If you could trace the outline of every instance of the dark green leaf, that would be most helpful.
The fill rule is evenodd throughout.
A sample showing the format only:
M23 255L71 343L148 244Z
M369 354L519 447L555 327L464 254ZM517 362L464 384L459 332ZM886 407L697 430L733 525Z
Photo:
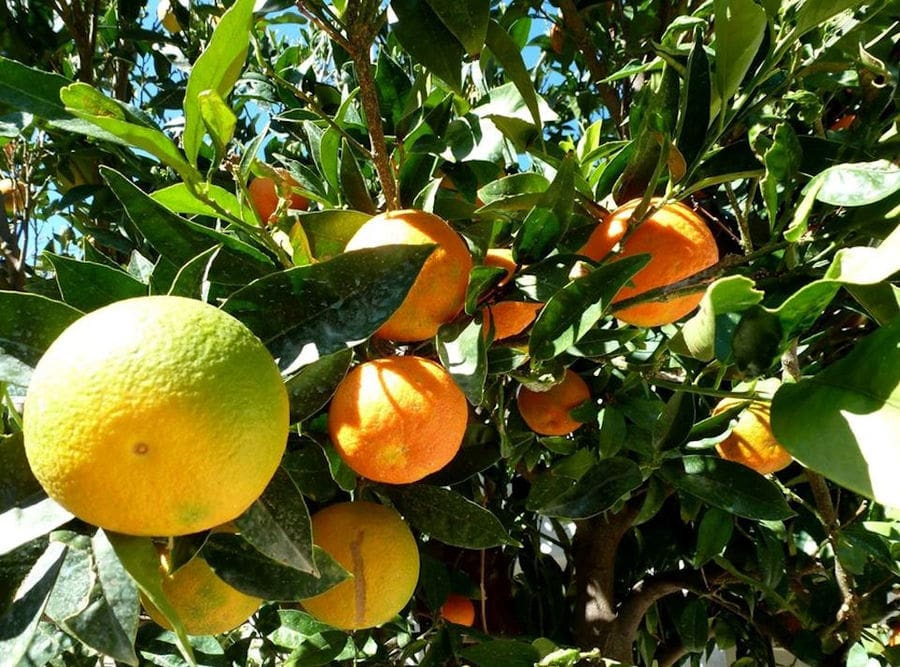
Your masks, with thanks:
M466 314L471 315L476 312L480 300L488 291L499 283L506 274L506 270L502 268L493 266L475 266L470 274L465 303L465 310Z
M462 63L465 52L463 47L426 2L415 0L392 0L391 7L399 19L393 27L396 37L413 58L456 90L460 92Z
M252 25L252 13L255 0L238 0L221 16L204 51L192 66L185 90L184 105L185 123L183 137L184 149L190 163L196 165L203 134L204 124L200 107L200 95L206 91L214 91L221 101L227 98L242 71L249 47L249 36Z
M820 373L799 383L782 385L775 395L771 410L772 426L776 437L798 461L840 484L889 506L900 506L900 485L896 484L895 473L900 467L900 443L895 436L900 429L900 319L895 319L858 343L849 354Z
M505 528L493 514L455 491L423 484L384 488L402 515L415 527L435 539L448 544L465 548L481 549L516 543L508 534Z
M288 391L291 407L291 422L296 423L311 417L321 409L330 399L339 383L347 373L353 357L352 349L346 348L324 356L304 367L285 382Z
M222 246L218 245L210 248L190 260L180 268L172 281L167 293L174 296L180 296L202 300L209 284L209 273Z
M519 235L515 238L515 255L517 262L528 264L541 259L551 253L565 232L565 221L559 217L555 211L549 208L535 207L528 214L523 222Z
M741 82L749 69L763 40L767 24L766 14L764 9L751 0L714 0L716 45L715 65L717 89L724 109L730 99L737 91Z
M691 394L683 392L675 392L667 403L653 427L652 436L653 447L659 450L665 450L677 447L685 442L691 430L695 420L694 400Z
M783 333L779 319L761 306L753 306L744 312L733 333L731 344L733 357L740 370L752 376L760 375L770 368L780 353Z
M698 528L696 552L694 558L694 566L701 567L724 550L731 538L733 530L733 518L730 513L715 507L711 507L704 514Z
M711 80L709 63L702 37L702 31L697 30L694 43L688 58L687 71L677 135L677 146L689 168L697 160L706 141L710 118L711 94Z
M293 568L304 573L317 574L313 553L312 531L308 509L300 490L286 471L279 468L262 494L235 522L243 538L257 550L277 563Z
M546 516L564 518L575 520L589 518L610 509L616 502L641 485L643 478L639 466L629 459L617 457L601 460L576 481L558 485L556 489L563 492L557 495L547 494L540 498L529 497L527 507Z
M389 245L344 253L324 262L275 273L253 282L232 294L221 307L243 322L265 343L286 375L319 358L362 342L378 329L401 304L427 258L434 249L433 245Z
M73 515L53 500L46 497L39 497L23 502L21 507L14 507L0 514L0 555L8 553L20 546L55 529L71 520Z
M530 644L508 639L497 639L465 648L459 653L463 658L481 667L533 667L539 661L540 657L536 649Z
M538 129L543 125L537 96L531 76L523 61L521 49L510 36L508 32L495 20L490 20L487 29L485 45L503 66L506 76L517 88L530 112L533 123Z
M609 308L611 299L627 281L647 264L650 258L646 255L637 255L600 266L587 275L571 282L553 296L542 309L533 327L530 339L530 353L535 359L542 360L554 358L576 343L587 333Z
M294 482L306 496L317 502L324 502L335 496L339 488L331 477L328 459L320 446L311 440L303 438L300 448L288 451L282 459L281 466L291 477Z
M863 4L863 0L819 0L815 2L807 2L799 4L796 16L796 26L792 32L795 39L812 29L818 27L839 13Z
M49 254L45 255L54 267L61 295L66 303L84 312L88 312L120 300L147 295L147 286L123 271L105 265L72 259L64 256Z
M738 463L714 457L692 455L683 457L681 463L673 462L662 467L659 473L664 479L678 489L707 503L742 517L759 520L779 520L789 518L794 514L787 504L779 488L759 473Z
M490 17L490 0L427 0L428 4L434 12L465 48L471 58L478 57L486 39Z
M32 473L26 455L24 445L24 438L22 432L0 436L0 469L3 473L0 477L0 514L16 506L27 498L42 497L44 492Z
M546 191L550 183L544 176L533 172L525 172L504 177L493 181L478 190L478 197L487 204L500 200L524 194L539 194Z
M705 649L709 633L706 605L700 598L690 598L676 618L676 627L678 634L685 649L690 652L700 652Z
M81 312L63 303L35 294L11 291L0 291L0 380L27 387L32 370L51 343L71 324L81 316Z
M238 535L215 533L210 536L201 551L202 555L219 577L234 587L249 595L272 601L293 601L305 599L322 593L348 578L349 574L322 549L314 546L314 559L319 572L319 577L280 564L264 556Z
M218 245L222 247L210 272L212 280L227 284L244 285L247 280L265 275L273 270L272 262L259 250L231 236L192 222L176 215L144 193L119 172L103 167L101 171L108 184L124 207L128 216L149 242L160 254L177 266L183 266L202 253Z
M340 190L346 200L353 208L373 216L377 211L355 157L348 141L343 139L341 152L339 174L341 186Z

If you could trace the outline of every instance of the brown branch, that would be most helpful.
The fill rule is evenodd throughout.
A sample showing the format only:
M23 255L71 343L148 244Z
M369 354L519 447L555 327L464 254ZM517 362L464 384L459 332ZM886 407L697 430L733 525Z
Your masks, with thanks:
M604 104L608 109L619 136L623 135L621 100L613 87L601 81L608 76L607 66L600 59L589 34L586 25L573 0L559 0L559 7L565 27L570 33L578 49L582 54Z

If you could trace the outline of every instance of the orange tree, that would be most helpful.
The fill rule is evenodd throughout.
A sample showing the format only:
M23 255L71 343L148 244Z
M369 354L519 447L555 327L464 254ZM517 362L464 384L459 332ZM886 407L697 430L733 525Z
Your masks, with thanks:
M702 654L725 649L741 665L772 664L783 649L810 665L895 665L900 543L900 324L896 278L900 264L896 12L886 0L539 1L375 0L168 3L180 31L162 28L153 3L7 1L0 6L0 175L16 195L0 209L0 661L4 664L395 664L456 665L696 664ZM42 413L28 404L31 374L54 339L81 316L121 300L163 294L202 300L244 323L277 363L291 406L284 456L264 492L222 528L184 535L130 536L88 523L47 495L30 470L22 426ZM410 483L375 482L353 472L330 439L328 408L342 378L367 361L413 355L440 365L465 397L465 431L449 464ZM419 557L416 591L390 621L348 632L332 626L302 605L356 573L355 604L415 575L415 554L397 563L365 563L352 532L344 565L318 545L310 516L349 500L377 503L410 526ZM465 293L424 341L374 336L414 290L423 309L452 290L442 279L415 280L440 243L384 238L344 251L357 229L378 212L417 209L446 220L471 257ZM262 602L246 622L218 636L190 636L167 597L163 580L199 557L229 586ZM588 397L560 416L576 425L564 435L536 434L521 416L516 397L544 393L575 373ZM792 457L758 471L717 453L717 444L763 433L763 459L774 441ZM498 340L486 310L505 301L539 304L534 323ZM705 255L692 261L692 241L670 239L665 225L640 227L658 217L704 225ZM612 210L630 206L603 257L586 255L585 245ZM615 314L677 301L694 309L645 326ZM260 219L247 189L256 177L278 182L276 208ZM439 611L452 594L475 601L472 627L447 622ZM406 451L388 426L369 447L388 464ZM159 481L158 494L191 494L193 468L170 487ZM148 417L143 432L172 435L165 417ZM166 630L140 609L142 597L154 607ZM447 405L426 408L440 429ZM112 449L95 463L116 472ZM42 373L42 394L53 395L53 380ZM98 493L92 504L129 502ZM97 358L98 339L81 343ZM111 431L97 440L134 437ZM96 411L110 408L99 390ZM374 559L398 557L381 547Z

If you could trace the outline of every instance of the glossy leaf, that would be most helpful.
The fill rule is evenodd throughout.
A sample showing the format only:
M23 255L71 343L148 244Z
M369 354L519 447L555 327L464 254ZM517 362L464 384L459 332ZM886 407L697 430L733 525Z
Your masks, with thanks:
M465 660L471 662L479 667L534 667L538 662L540 657L536 649L530 644L510 639L496 639L465 648L459 653Z
M322 357L359 343L373 334L401 304L434 245L390 245L345 253L322 263L286 270L253 282L232 294L221 307L242 321L265 343L286 375Z
M711 95L711 79L709 62L702 39L702 33L697 31L694 44L689 55L687 64L686 83L683 89L683 97L677 135L677 146L687 164L692 165L700 157L700 153L706 142L710 119Z
M83 312L88 312L123 299L146 296L147 286L123 271L106 265L72 259L64 256L47 254L47 258L53 266L63 301Z
M456 384L462 389L470 403L475 406L481 405L487 373L487 346L485 338L485 327L481 322L473 320L468 323L445 325L440 328L437 335L437 350L442 364L450 374Z
M900 486L896 483L895 472L900 464L900 443L895 436L900 432L900 319L896 319L860 341L849 354L813 377L782 386L775 395L771 411L772 426L776 437L801 463L851 490L891 506L900 506Z
M699 524L697 535L697 545L694 557L694 565L700 567L722 552L730 541L734 526L732 514L712 506L704 514Z
M637 255L600 266L585 276L572 281L551 298L541 311L533 327L530 339L530 353L535 359L542 360L554 358L579 341L609 309L611 300L623 285L649 262L649 255Z
M29 383L32 370L51 343L71 324L81 316L81 312L63 303L35 294L10 291L0 291L0 381L25 386Z
M204 124L200 107L200 95L206 91L214 91L222 101L226 99L242 71L248 50L254 0L237 0L222 16L215 28L206 48L193 65L186 86L184 101L185 126L183 136L183 143L186 155L191 164L196 165L204 129Z
M322 549L314 546L314 560L319 572L318 577L278 563L257 551L246 541L238 535L216 533L211 535L201 550L202 556L221 579L245 593L263 599L277 601L296 601L323 593L350 576L337 562Z
M233 136L237 125L237 118L216 90L204 90L198 96L199 113L207 132L212 139L218 162L225 156L227 147Z
M51 498L39 497L22 501L20 506L13 507L0 514L0 555L8 553L22 545L53 530L73 519L73 515Z
M716 50L715 61L715 73L717 88L724 107L728 100L733 97L750 67L762 42L767 25L765 10L751 0L715 0L713 4L715 13Z
M589 518L610 509L616 502L641 485L643 478L639 467L631 460L619 456L602 460L576 480L571 479L554 485L555 491L562 493L537 493L533 491L529 497L527 507L546 516L575 520Z
M819 173L807 184L806 189L817 188L816 200L835 206L864 206L883 200L900 190L900 168L885 159L873 162L850 163L833 166Z
M660 469L661 477L678 489L695 497L712 506L746 518L760 520L776 520L789 518L794 514L785 501L778 487L758 473L738 463L715 457L690 455L682 458L681 463L671 463Z
M490 15L490 0L426 0L429 6L442 22L465 48L470 57L477 57L485 43Z
M222 246L213 246L190 260L178 270L167 292L170 295L204 300L210 283L210 271Z
M177 183L151 193L150 197L175 213L193 215L203 215L213 217L222 217L222 211L237 219L241 219L242 215L240 203L233 193L219 186L208 184L202 184L192 191L185 183ZM204 198L212 202L208 203Z
M485 45L503 66L506 75L519 91L526 106L531 114L531 118L535 126L539 128L542 126L542 118L537 96L532 79L525 65L520 48L497 21L491 20L488 25Z
M341 152L339 174L342 194L353 208L368 214L373 215L377 212L358 163L347 140L343 138Z
M423 484L384 488L400 512L415 528L444 543L470 549L479 549L516 544L496 517L490 512L455 491Z
M326 260L341 253L349 240L353 235L372 215L358 211L332 209L307 213L300 216L300 222L308 240L314 257L319 260Z
M396 37L413 58L456 90L460 91L461 81L461 67L465 49L430 6L429 3L416 0L392 0L391 7L399 19L393 27Z
M337 386L344 377L349 369L354 353L349 349L343 349L324 356L304 367L285 382L291 404L291 423L299 422L313 416L329 401Z

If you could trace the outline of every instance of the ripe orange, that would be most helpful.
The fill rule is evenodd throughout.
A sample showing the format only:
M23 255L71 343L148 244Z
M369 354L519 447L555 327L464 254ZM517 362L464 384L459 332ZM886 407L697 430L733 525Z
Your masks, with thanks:
M189 635L211 635L224 633L240 625L252 615L263 601L258 598L249 596L235 589L218 577L202 557L195 555L187 564L170 574L169 554L165 553L161 556L161 569L163 573L162 591ZM172 629L171 624L155 606L142 593L141 601L149 616L158 624L167 629Z
M266 224L274 222L272 218L279 204L278 184L271 178L267 176L263 176L252 179L248 186L248 190L251 201L261 220ZM309 199L297 193L291 193L289 206L291 209L306 210L309 205ZM277 173L282 177L282 183L288 190L299 185L286 169L278 168Z
M559 55L563 53L566 39L566 35L563 28L560 23L554 22L551 27L549 33L549 40L552 51Z
M792 457L774 437L770 422L770 403L753 400L745 410L741 412L733 423L731 432L727 438L716 445L719 455L725 459L737 462L753 469L762 474L774 473L787 467L792 461ZM713 409L712 414L716 415L743 402L740 398L724 398ZM758 388L773 391L778 385L778 381L769 379L759 383Z
M0 196L2 196L4 206L7 217L11 217L24 209L26 197L26 187L24 183L20 181L15 181L9 178L4 178L0 180Z
M543 303L535 302L501 301L484 307L485 319L484 325L486 334L493 328L493 340L502 340L520 334L532 324L543 306Z
M590 392L587 384L579 375L570 369L567 369L563 380L546 391L540 392L520 387L517 400L519 411L527 425L536 433L555 436L568 435L583 424L571 418L570 411L590 399Z
M328 417L329 431L335 447L348 466L360 475L372 480L395 484L404 484L414 482L444 467L457 453L465 433L468 409L464 395L444 368L433 361L414 356L379 359L363 363L353 369L339 385L332 400Z
M32 471L50 496L82 520L107 529L133 535L179 535L205 530L236 518L260 495L276 470L285 448L289 424L287 393L275 363L263 344L239 320L201 301L173 296L148 296L119 301L85 315L67 328L47 350L34 371L25 403L24 434L26 452Z
M475 608L471 599L456 593L451 593L440 609L440 613L441 617L450 622L458 625L471 626L474 624L475 616Z
M419 555L416 542L409 528L396 511L383 505L369 502L348 502L331 505L312 516L313 541L326 551L354 576L324 593L302 601L304 608L319 620L340 629L350 630L372 627L387 622L403 609L412 596L418 580L419 570Z
M511 249L503 248L492 248L487 250L483 261L484 265L498 267L505 270L506 274L497 285L497 287L503 287L511 281L515 274L517 265L513 258L513 254Z
M472 261L468 248L459 236L446 221L432 214L415 210L402 210L383 213L370 219L355 233L346 246L346 251L392 244L438 244L427 260L402 304L376 333L377 337L403 342L421 341L433 337L441 325L453 319L463 307Z
M670 285L706 269L718 261L719 255L715 240L701 217L682 203L671 203L664 206L643 221L637 229L625 239L619 257L625 257L640 254L651 254L651 261L632 278L633 286L626 286L619 291L613 303L638 295L655 288ZM693 310L702 301L703 289L699 288L697 292L665 301L661 300L651 301L613 312L617 318L629 324L645 327L657 326L674 322ZM635 199L617 209L598 225L580 252L597 262L607 256L626 233L629 219L640 201ZM653 207L661 201L656 197L650 202Z
M842 115L834 121L828 129L832 131L841 131L850 128L856 120L856 114L848 113Z

